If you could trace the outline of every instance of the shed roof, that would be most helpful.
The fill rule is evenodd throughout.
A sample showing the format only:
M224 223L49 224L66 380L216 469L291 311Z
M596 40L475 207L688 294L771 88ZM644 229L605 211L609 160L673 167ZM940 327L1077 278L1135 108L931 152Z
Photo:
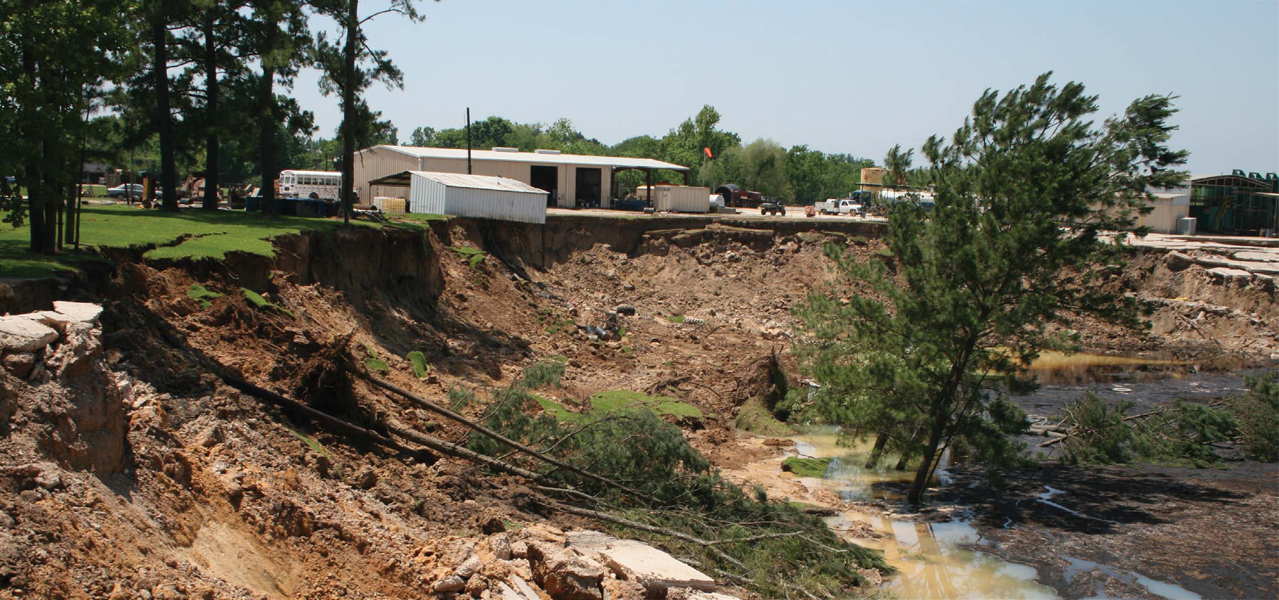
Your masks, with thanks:
M410 185L412 176L416 175L452 187L547 195L545 191L519 181L503 177L437 172L408 170L370 181L370 185L397 186L405 186Z
M618 157L585 155L483 150L471 150L472 160L479 160L586 166L602 166L622 168L657 169L688 171L687 167L648 158ZM379 145L365 150L385 149L419 158L463 159L467 157L467 149L415 147L411 146Z

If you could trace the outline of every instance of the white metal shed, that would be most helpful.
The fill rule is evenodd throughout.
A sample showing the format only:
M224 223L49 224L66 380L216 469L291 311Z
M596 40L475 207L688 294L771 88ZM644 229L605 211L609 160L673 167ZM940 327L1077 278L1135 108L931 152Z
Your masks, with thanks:
M482 218L541 224L545 224L548 193L523 182L501 177L420 171L407 171L410 176L408 206L411 213L436 214Z

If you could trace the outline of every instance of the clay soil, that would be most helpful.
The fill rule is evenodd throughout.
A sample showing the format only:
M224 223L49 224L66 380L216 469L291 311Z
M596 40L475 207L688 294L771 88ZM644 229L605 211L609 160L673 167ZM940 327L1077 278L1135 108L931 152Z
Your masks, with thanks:
M508 386L525 367L549 357L567 362L563 386L539 391L573 410L586 410L591 395L616 389L675 397L700 409L704 417L679 421L692 443L730 473L777 454L779 447L733 429L741 405L775 394L777 371L793 386L803 377L789 352L793 340L791 306L831 280L822 244L843 244L863 260L883 260L874 235L700 224L663 230L644 220L592 223L571 218L496 231L460 218L419 231L387 229L281 237L276 258L234 255L221 262L147 262L136 252L113 256L118 268L72 288L64 295L105 304L93 380L58 377L30 381L4 372L0 467L0 598L428 598L432 571L420 557L429 540L472 537L543 521L569 528L585 524L534 510L524 483L417 450L388 449L265 404L222 383L216 373L227 373L384 435L392 427L411 428L459 442L467 435L460 427L402 403L366 380L376 376L443 404L453 388L477 392L465 414L479 416L491 390ZM1081 324L1091 350L1241 352L1258 361L1276 349L1273 286L1236 281L1216 284L1196 266L1172 271L1155 252L1115 281L1140 293L1231 305L1190 327L1181 324L1182 305L1162 308L1151 334L1137 334ZM105 467L58 449L82 444L77 403L87 385L113 390L98 400L120 407L108 427L122 458ZM1213 499L1170 497L1175 506L1201 511L1204 530L1277 507L1228 486ZM739 480L767 480L774 493L818 505L837 503L770 467ZM620 339L591 341L581 327L606 324L609 312L624 304L635 308ZM1243 593L1262 590L1265 570L1237 581ZM422 351L431 371L419 379L406 357ZM220 294L205 306L189 295L194 283ZM1119 541L1153 534L1135 525L1121 532L1101 532ZM475 266L456 248L466 246L487 252ZM256 291L276 307L253 305L241 289ZM1254 489L1275 484L1272 474L1259 473ZM1276 555L1273 546L1255 546L1258 560ZM1185 520L1169 519L1148 529L1158 533ZM379 360L387 371L368 371Z

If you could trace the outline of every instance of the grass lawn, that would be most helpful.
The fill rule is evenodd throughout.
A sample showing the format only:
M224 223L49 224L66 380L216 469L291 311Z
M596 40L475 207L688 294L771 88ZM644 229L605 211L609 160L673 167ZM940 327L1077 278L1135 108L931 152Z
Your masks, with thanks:
M148 251L145 256L150 259L223 259L228 252L238 251L265 256L275 256L271 238L308 231L331 231L341 226L341 220L294 217L272 217L239 211L205 211L198 208L184 209L176 214L121 205L84 206L81 222L81 245L119 248L142 246L159 246ZM0 278L35 278L75 272L85 260L96 260L92 255L68 249L58 256L49 257L28 253L29 227L14 228L0 223ZM378 227L382 225L361 221L352 221L357 226ZM168 246L184 236L189 236L180 243Z
M789 457L782 462L782 469L793 473L798 477L815 477L819 478L824 476L833 458L811 458Z
M671 415L682 418L687 417L701 418L704 414L696 407L674 398L661 396L650 396L637 392L622 390L615 390L596 394L589 399L589 413L578 413L567 410L561 403L536 395L532 395L542 408L561 422L571 422L578 421L588 416L597 416L629 408L645 408L660 416Z

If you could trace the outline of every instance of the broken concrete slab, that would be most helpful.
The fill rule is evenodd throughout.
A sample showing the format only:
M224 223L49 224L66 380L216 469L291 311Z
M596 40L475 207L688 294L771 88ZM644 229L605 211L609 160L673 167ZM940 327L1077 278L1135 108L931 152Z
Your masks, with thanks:
M523 578L516 574L512 574L509 580L512 584L518 593L528 600L541 600L541 598L533 588Z
M7 352L34 352L39 350L58 339L59 335L57 331L24 315L0 317L0 348Z
M65 333L70 327L83 324L91 327L96 324L99 317L103 311L103 306L92 303L61 301L54 301L54 311L39 311L20 316L36 321Z
M548 542L529 541L528 546L528 559L531 565L536 582L555 600L602 600L601 581L607 576L607 570L600 564L587 556L575 554Z
M1210 275L1227 279L1236 278L1246 280L1250 279L1253 274L1246 270L1224 267L1215 267L1207 270Z
M654 597L664 597L669 588L691 588L706 591L713 591L717 588L715 580L664 552L646 544L633 540L623 540L596 531L576 531L567 533L569 548L591 557L596 557L622 579L639 582Z

